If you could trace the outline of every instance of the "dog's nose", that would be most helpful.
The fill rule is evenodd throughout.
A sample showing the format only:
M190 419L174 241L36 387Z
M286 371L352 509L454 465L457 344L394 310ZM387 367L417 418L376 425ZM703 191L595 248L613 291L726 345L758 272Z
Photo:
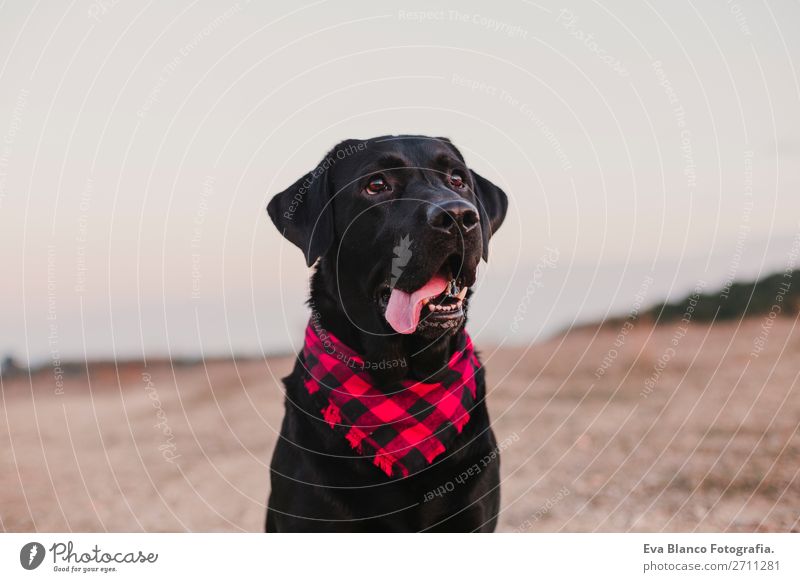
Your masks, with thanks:
M439 203L435 203L430 205L427 211L427 217L428 223L432 228L449 233L453 233L455 224L464 233L471 231L479 224L479 218L477 210L474 205L465 200L452 200Z

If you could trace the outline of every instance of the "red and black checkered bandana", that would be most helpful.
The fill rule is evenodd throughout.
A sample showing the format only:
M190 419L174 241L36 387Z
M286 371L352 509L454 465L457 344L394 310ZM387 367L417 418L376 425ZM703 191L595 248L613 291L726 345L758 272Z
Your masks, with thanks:
M460 332L457 351L452 355L443 381L432 383L405 380L390 389L382 391L374 387L369 372L370 364L327 331L316 329L313 320L307 327L303 354L306 370L305 386L329 426L344 435L351 447L361 455L373 458L373 463L391 477L407 476L425 467L446 450L448 445L468 422L476 399L476 373L480 366L470 338L465 331Z

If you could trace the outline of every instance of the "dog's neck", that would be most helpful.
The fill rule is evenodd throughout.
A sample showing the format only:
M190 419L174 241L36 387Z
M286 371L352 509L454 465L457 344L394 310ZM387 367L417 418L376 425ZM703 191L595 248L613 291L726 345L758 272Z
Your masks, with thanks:
M405 378L433 382L447 371L447 364L456 347L456 333L449 332L434 340L408 335L387 333L379 334L364 331L368 326L358 326L345 311L338 293L335 275L326 268L322 260L312 277L309 304L315 317L319 318L320 325L362 356L371 365L369 371L378 386L389 386ZM381 366L381 361L387 365Z

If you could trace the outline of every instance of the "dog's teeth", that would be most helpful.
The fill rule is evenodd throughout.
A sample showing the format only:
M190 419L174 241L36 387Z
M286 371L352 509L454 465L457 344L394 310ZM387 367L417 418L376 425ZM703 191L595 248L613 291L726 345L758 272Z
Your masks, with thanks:
M427 307L428 307L430 311L434 311L436 306L432 303L427 303Z
M458 296L460 300L463 300L465 297L469 288L465 287L461 289L457 296Z
M422 301L423 305L425 305L429 303L430 299L431 298L424 298Z

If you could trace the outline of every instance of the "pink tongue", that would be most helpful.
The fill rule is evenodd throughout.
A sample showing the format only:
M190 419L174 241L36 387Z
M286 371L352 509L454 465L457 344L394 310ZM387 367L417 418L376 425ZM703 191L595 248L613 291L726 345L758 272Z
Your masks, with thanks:
M420 314L423 305L422 301L427 298L435 297L444 291L448 284L448 280L437 274L432 277L425 285L410 294L393 287L387 306L385 317L388 322L395 331L402 334L410 334L414 332L419 322Z

